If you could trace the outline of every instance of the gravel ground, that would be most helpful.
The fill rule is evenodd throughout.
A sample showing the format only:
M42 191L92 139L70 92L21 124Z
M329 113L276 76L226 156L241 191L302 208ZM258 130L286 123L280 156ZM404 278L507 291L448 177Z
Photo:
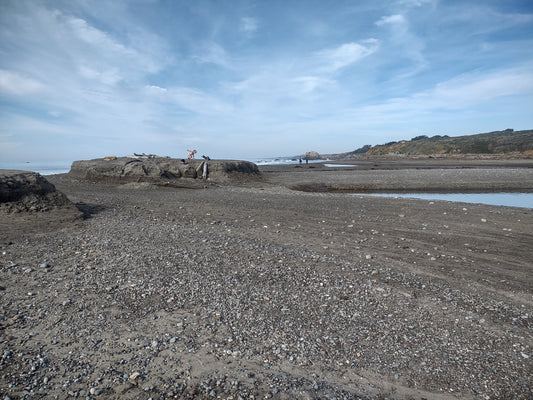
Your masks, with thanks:
M206 189L115 188L77 182L60 175L48 178L86 214L83 220L55 220L52 212L0 223L0 394L2 399L34 398L145 399L197 398L252 399L532 399L533 257L533 211L528 209L421 200L365 197L343 194L294 192L282 186L289 174L296 183L293 171L276 172L250 187L207 185ZM433 172L400 171L404 179L426 184L444 175L441 169ZM525 187L531 187L532 171L524 168L511 175L520 174ZM506 180L506 173L494 169L493 181ZM319 174L314 182L330 180ZM467 186L469 178L455 176Z

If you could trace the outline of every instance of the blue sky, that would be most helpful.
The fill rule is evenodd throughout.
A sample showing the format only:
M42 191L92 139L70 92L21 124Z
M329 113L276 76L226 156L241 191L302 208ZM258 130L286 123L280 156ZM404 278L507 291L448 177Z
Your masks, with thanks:
M230 0L196 1L164 0L98 1L82 0L48 1L0 0L0 160L5 162L85 159L142 152L182 158L190 148L214 158L252 159L262 157L301 154L309 150L327 153L350 151L367 144L378 144L422 135L446 134L452 136L504 129L533 129L533 3L529 0L383 0L318 0Z

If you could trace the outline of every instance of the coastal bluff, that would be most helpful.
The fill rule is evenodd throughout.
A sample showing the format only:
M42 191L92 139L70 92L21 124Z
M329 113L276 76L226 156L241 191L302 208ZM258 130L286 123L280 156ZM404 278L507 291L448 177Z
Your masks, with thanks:
M68 174L72 178L107 184L146 183L161 185L183 182L187 180L191 182L205 180L217 183L246 181L260 178L261 174L256 164L247 161L233 160L203 160L191 159L183 163L181 159L154 156L146 157L133 157L109 157L90 160L74 161Z

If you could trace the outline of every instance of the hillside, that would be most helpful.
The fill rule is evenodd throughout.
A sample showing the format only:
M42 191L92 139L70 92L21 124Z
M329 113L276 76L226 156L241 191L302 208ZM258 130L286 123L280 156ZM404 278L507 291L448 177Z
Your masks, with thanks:
M464 154L507 154L512 153L533 154L533 130L514 131L512 128L505 130L479 134L454 137L436 135L438 136L428 137L424 135L416 137L410 140L405 140L378 145L372 147L367 145L361 148L345 154L347 157L364 154L370 156L395 154L402 155L426 155L447 154L451 155Z

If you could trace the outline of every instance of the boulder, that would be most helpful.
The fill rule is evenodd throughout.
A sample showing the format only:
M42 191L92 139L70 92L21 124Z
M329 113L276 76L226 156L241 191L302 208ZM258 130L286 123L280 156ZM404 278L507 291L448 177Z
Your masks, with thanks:
M13 170L0 170L0 210L3 214L8 213L46 211L62 208L78 212L73 203L62 193L56 190L55 186L38 173L34 172Z
M199 181L205 179L212 182L227 182L258 179L261 175L257 166L253 163L247 161L229 160L188 160L186 164L182 164L181 160L164 157L154 157L150 158L140 157L119 157L115 159L98 159L77 161L73 162L69 173L70 177L99 183L120 184L136 182L147 182L155 184L169 184L187 181Z
M311 160L315 160L320 159L320 156L318 152L314 151L307 151L305 154L306 158Z

